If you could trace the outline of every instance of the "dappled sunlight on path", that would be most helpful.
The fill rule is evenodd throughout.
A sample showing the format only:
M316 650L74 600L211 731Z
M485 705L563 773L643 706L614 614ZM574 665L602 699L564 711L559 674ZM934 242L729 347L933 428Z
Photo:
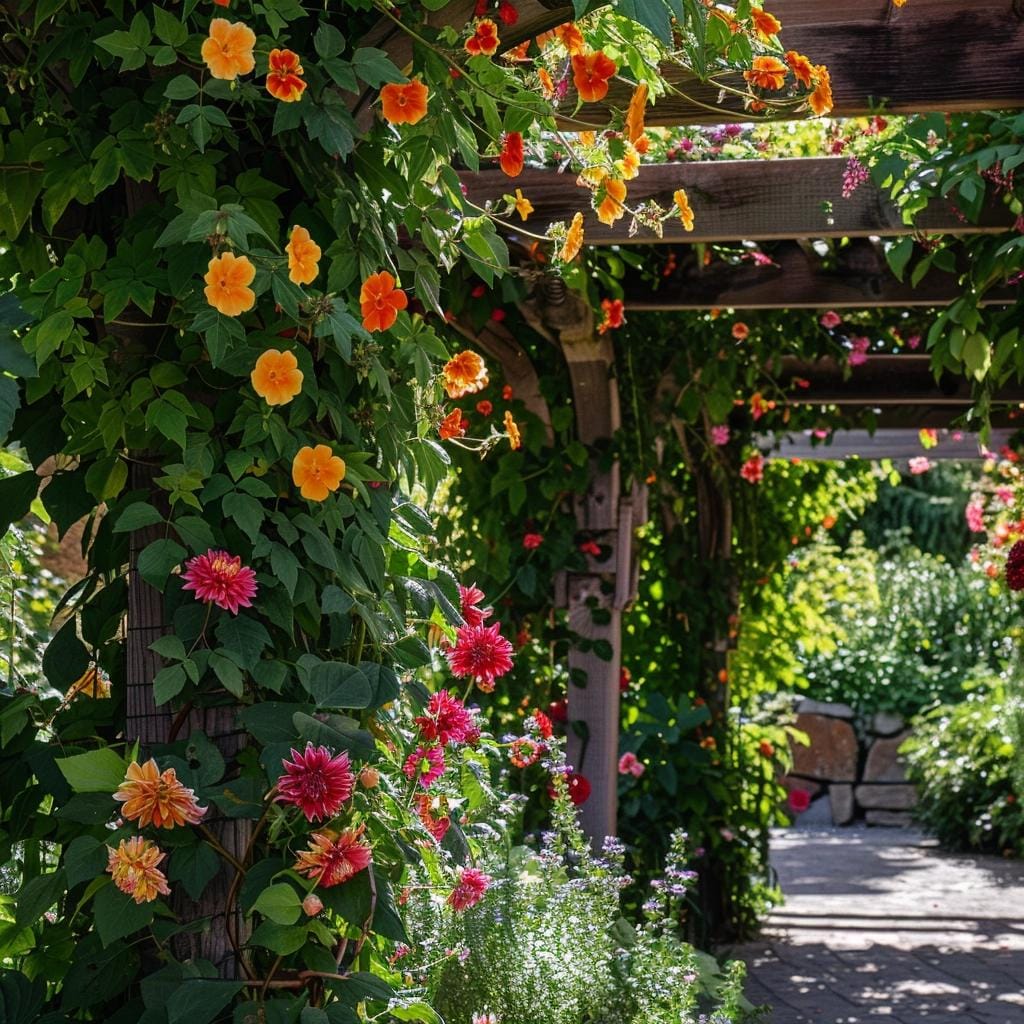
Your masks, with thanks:
M997 858L943 853L929 840L910 830L851 828L778 832L773 841L773 862L787 901L770 916L760 940L732 951L750 966L749 995L753 1002L772 1005L771 1024L856 1024L878 1021L906 1024L931 1021L970 1024L1024 1024L1024 864Z

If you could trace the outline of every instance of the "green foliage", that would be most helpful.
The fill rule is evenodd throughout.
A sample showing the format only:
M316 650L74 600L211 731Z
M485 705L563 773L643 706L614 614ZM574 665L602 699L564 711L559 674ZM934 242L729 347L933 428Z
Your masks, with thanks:
M1021 802L1021 783L1024 778L1021 741L1024 722L1024 704L1016 691L1016 684L997 677L975 677L964 684L962 700L927 710L912 721L913 734L901 749L908 766L908 773L918 789L918 804L915 813L919 821L946 846L958 850L970 850L1014 856L1024 855L1024 807Z

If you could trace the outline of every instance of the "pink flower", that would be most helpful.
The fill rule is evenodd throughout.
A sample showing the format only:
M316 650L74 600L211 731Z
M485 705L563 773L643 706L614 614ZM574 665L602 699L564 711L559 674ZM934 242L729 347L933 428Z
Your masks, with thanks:
M403 773L410 779L416 779L420 785L425 789L429 788L433 782L442 776L445 770L445 763L443 749L439 746L431 746L427 747L420 745L407 758L403 767Z
M251 568L242 566L240 557L231 555L224 551L211 549L204 554L196 556L187 561L182 576L185 581L184 590L193 590L199 600L216 605L237 615L241 607L251 607L253 598L258 590L255 573Z
M996 488L996 496L1006 505L1012 505L1014 502L1014 493L1013 489L1007 486L1000 486Z
M355 780L348 754L344 752L335 755L325 746L314 747L308 742L304 752L291 750L292 761L282 761L284 772L278 782L278 801L298 806L310 822L334 817L352 794Z
M966 506L965 513L965 518L968 526L971 531L980 533L985 532L984 517L984 507L979 501L972 501Z
M716 425L711 427L711 439L714 444L720 446L727 444L730 439L730 428L726 425Z
M745 461L740 469L740 474L743 479L749 483L754 484L761 483L763 479L764 457L758 452Z
M825 328L831 330L838 326L841 322L841 317L834 311L830 310L822 315L819 322Z
M455 911L463 911L474 906L483 898L492 882L492 878L476 868L460 868L457 883L447 898L447 902Z
M906 343L908 348L915 351L920 345L921 339L920 335L915 334L908 337Z
M861 336L850 338L851 350L848 360L850 366L862 365L867 362L868 357L867 353L871 343L869 338Z
M499 626L496 622L491 627L466 625L457 630L455 645L445 653L451 670L459 678L473 678L483 692L492 692L495 679L507 673L512 667L512 645L499 633Z
M475 722L472 714L459 699L447 690L442 690L430 697L425 714L415 718L424 739L444 745L450 743L463 743L475 727Z
M727 828L723 827L719 829L720 836L727 842L731 842L735 840L735 833Z
M321 899L314 893L310 893L302 900L302 909L308 916L313 917L317 916L323 909L323 904Z
M525 534L522 541L523 548L530 550L537 549L543 542L543 538L542 534L530 532Z
M920 475L926 473L932 468L932 464L927 457L921 456L909 458L909 469L912 475Z
M619 774L624 775L628 774L638 778L644 774L646 767L636 756L633 752L627 752L620 757L618 764L618 768Z
M459 591L462 617L469 625L480 626L493 613L492 609L475 607L485 598L483 591L478 588L473 583L466 587L459 584L458 591Z

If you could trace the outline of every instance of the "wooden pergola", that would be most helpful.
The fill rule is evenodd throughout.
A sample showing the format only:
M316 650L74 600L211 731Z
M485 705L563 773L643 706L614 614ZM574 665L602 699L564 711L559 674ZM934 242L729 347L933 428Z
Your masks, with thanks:
M626 312L733 309L928 307L948 303L960 294L957 276L934 269L914 288L889 272L881 240L909 232L886 192L865 183L847 200L841 194L845 157L803 159L699 162L645 165L630 186L630 200L654 199L667 206L675 189L685 187L698 214L694 233L671 221L662 240L629 235L627 218L608 228L587 217L587 243L597 246L657 245L678 249L679 271L658 291L636 278L626 279ZM901 9L886 0L856 0L831 6L818 0L774 0L765 6L783 22L782 41L831 69L838 116L886 112L925 113L1024 107L1024 7L1019 0L911 0ZM593 792L581 809L585 829L594 837L616 833L621 616L636 590L634 528L647 519L644 488L623 489L618 468L596 470L591 487L576 509L578 525L614 554L559 582L557 598L568 610L569 627L590 640L605 640L614 654L609 662L579 649L570 655L570 669L585 672L586 687L569 684L569 719L585 723L585 762L580 738L569 730L569 761L587 773ZM781 440L783 453L807 458L902 457L923 453L917 435L921 427L944 428L970 407L969 388L962 379L934 378L927 355L872 356L847 380L836 363L786 364L783 372L808 379L814 404L875 410L881 429L871 441L865 432L840 432L824 447L801 435ZM621 425L611 335L598 335L588 306L559 289L553 294L536 293L521 309L528 322L562 350L570 372L580 441L589 446L610 438ZM491 323L478 332L461 327L498 364L528 409L549 422L536 374L524 349L502 325ZM531 227L589 211L589 193L555 170L531 169L514 181L534 205ZM705 106L719 104L713 91L666 71L682 88L648 110L647 124L665 126L722 123L729 115L711 116ZM950 234L1006 231L1012 219L1001 205L985 208L978 224L968 224L951 204L935 203L917 220L917 231ZM695 242L763 243L772 265L702 266L680 247ZM526 0L508 46L572 18L571 5ZM484 207L511 191L510 181L499 169L461 175L469 201ZM977 451L977 439L945 440L938 457L964 457ZM584 105L577 115L561 117L566 128L583 127L599 112ZM849 239L826 266L815 241ZM988 302L1014 303L1020 290L1007 288L991 292ZM624 109L630 90L613 88L604 105ZM1024 389L1014 387L997 398L1024 404ZM989 443L998 446L1010 432L1001 429ZM608 612L594 624L593 604Z

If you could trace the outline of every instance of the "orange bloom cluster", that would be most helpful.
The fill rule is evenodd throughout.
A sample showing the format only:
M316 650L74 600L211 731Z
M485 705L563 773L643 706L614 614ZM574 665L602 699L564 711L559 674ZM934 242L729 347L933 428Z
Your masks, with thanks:
M318 274L318 264L321 254L321 249L312 239L310 233L306 228L296 225L293 229L288 243L285 248L288 257L289 279L297 285L311 284Z
M762 41L769 42L782 28L781 22L771 14L758 7L751 7L751 16L755 30Z
M625 211L624 201L627 194L627 188L624 182L620 180L606 177L597 188L597 214L598 220L609 226L613 224L624 215Z
M387 330L395 323L399 311L405 309L408 304L408 297L403 290L396 288L395 278L388 271L382 271L369 277L363 282L360 293L360 302L364 328L371 332Z
M439 435L442 440L447 440L465 435L466 430L461 409L457 408L443 418L438 429Z
M383 118L393 125L416 124L427 114L429 94L427 86L420 81L415 80L404 84L389 83L382 88L380 94Z
M447 362L442 370L443 383L448 396L454 400L479 391L486 387L489 383L486 366L482 358L475 352L466 350L458 353Z
M609 79L617 73L617 65L600 50L589 54L580 54L572 57L572 64L574 84L581 99L586 102L596 102L601 100L607 95Z
M157 866L166 856L154 843L138 835L127 840L121 840L117 850L108 848L108 862L106 871L111 874L118 889L131 896L137 904L152 902L159 895L168 895L170 891L165 875Z
M523 138L521 132L507 132L504 137L499 162L500 166L504 173L510 177L516 177L522 172L524 164L524 155Z
M805 88L813 89L808 98L808 104L815 115L819 116L829 112L833 105L830 74L824 65L815 65L804 55L792 50L786 52L784 61L772 56L762 56L754 59L751 68L743 73L746 80L754 87L768 91L778 91L784 88L787 73L791 71L797 81ZM754 104L751 109L763 108L763 104Z
M296 356L288 351L282 352L276 349L267 349L257 360L250 377L255 392L271 406L286 404L301 392L304 373L299 369Z
M624 132L629 142L635 144L644 134L645 109L649 90L647 84L640 84L633 92L626 114Z
M255 67L253 50L256 40L255 33L241 21L233 23L221 18L214 18L210 24L208 37L202 44L201 55L212 77L224 80L234 80L238 75L250 73Z
M308 500L324 501L330 493L337 490L346 473L346 465L343 459L335 455L329 445L319 444L314 447L306 446L300 449L293 460L292 469L293 483L300 488L300 495Z
M289 49L275 49L269 53L267 80L265 84L268 92L277 99L283 102L294 102L300 100L307 86L302 76L304 73L299 56Z
M466 52L473 56L481 55L492 56L496 51L500 43L496 22L489 19L483 19L476 23L474 33L464 42L464 48Z
M161 773L156 761L152 758L142 765L134 761L128 767L126 777L114 795L114 799L123 803L122 814L127 820L138 821L140 827L145 827L152 823L157 828L172 828L189 824L197 824L205 814L206 808L200 807L192 789L185 786L177 779L175 769L169 768Z
M369 865L372 856L371 847L361 838L365 828L365 824L353 829L347 829L339 833L327 830L312 834L310 847L305 851L300 851L294 869L325 888L343 883Z
M572 220L559 256L563 262L569 262L577 256L582 248L584 239L583 214L577 211Z
M786 65L777 58L769 56L754 57L751 69L743 73L745 79L756 87L767 90L776 91L783 88L787 71Z
M206 285L204 292L208 303L223 315L235 317L255 306L255 294L249 286L255 277L255 269L246 256L236 256L232 252L227 251L209 261L208 270L204 278Z

